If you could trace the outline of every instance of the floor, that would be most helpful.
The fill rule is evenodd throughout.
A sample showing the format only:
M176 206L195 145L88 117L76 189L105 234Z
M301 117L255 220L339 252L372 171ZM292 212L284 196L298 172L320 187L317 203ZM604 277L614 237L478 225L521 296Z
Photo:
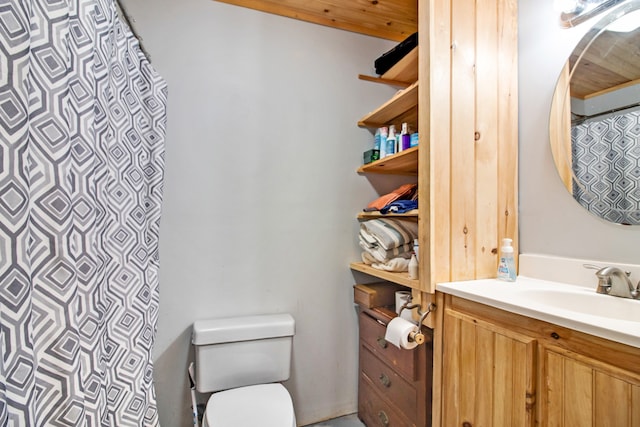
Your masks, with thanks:
M365 427L365 425L358 419L356 414L355 414L345 416L328 420L323 422L306 426L309 427Z

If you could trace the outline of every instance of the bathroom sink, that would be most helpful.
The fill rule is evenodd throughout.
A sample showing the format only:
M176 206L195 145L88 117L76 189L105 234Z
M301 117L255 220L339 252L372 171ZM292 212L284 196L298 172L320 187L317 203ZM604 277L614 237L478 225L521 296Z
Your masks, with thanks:
M629 299L599 294L592 290L575 287L577 289L522 289L519 296L532 302L547 306L591 316L595 316L626 321L640 322L640 301Z

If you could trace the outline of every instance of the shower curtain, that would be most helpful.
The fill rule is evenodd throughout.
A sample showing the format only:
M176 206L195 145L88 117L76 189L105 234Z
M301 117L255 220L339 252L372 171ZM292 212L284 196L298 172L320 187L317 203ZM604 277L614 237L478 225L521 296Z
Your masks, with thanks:
M112 0L2 0L0 4L0 426L152 426L158 424L151 360L158 314L158 239L163 177L166 110L166 84L151 67L129 27L120 21Z
M573 172L577 180L573 180L573 194L575 199L588 210L600 217L615 223L635 225L640 224L640 109L616 114L589 120L573 126L571 130Z

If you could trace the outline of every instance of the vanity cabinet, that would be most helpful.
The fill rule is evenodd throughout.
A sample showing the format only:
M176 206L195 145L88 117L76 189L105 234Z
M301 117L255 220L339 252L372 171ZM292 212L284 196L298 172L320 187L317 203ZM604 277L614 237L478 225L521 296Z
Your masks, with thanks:
M595 359L554 346L542 346L540 356L543 372L540 393L541 401L540 426L608 426L625 427L640 426L640 377L637 366L635 372Z
M567 426L602 426L631 427L640 425L640 349L534 319L504 311L457 297L447 295L438 297L444 301L443 330L443 399L442 412L443 426Z
M457 310L448 307L444 314L444 335L443 358L444 364L443 421L442 426L506 426L533 426L534 412L536 339L528 335L515 332L509 328L474 317L472 313Z
M395 316L395 312L382 308L367 308L361 307L359 313L360 340L359 360L360 364L359 375L358 416L368 427L422 427L431 425L431 393L432 379L431 375L432 345L432 330L423 327L425 342L412 350L399 349L385 341L386 324Z

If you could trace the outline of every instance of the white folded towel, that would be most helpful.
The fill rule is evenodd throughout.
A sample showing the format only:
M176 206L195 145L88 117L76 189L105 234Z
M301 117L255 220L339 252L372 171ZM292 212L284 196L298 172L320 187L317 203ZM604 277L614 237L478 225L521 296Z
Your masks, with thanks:
M374 268L381 270L392 272L401 272L408 271L409 260L405 258L400 257L391 259L385 262L378 262L371 254L366 251L362 252L362 259L365 264L370 265Z
M403 220L388 218L382 218L380 219L373 219L361 222L360 227L360 234L365 241L371 244L378 244L387 250L405 245L412 245L414 239L418 237L418 224L413 221Z

